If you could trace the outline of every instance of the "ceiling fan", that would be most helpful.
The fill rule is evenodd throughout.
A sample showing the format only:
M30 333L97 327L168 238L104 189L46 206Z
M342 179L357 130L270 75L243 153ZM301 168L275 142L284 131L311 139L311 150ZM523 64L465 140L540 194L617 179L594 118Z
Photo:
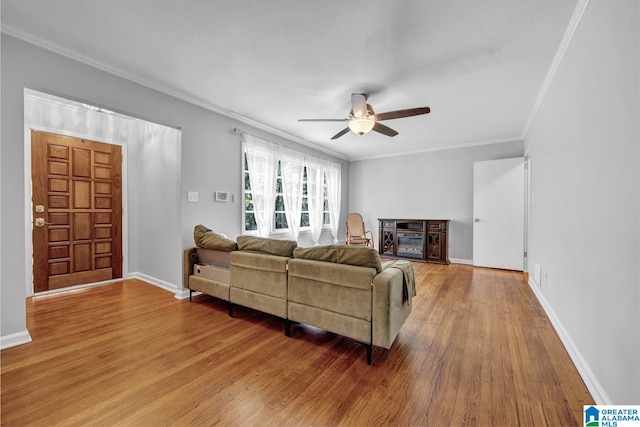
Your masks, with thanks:
M352 107L348 118L340 119L299 119L300 122L325 122L348 121L348 127L339 132L330 139L334 140L344 135L350 131L362 135L372 130L391 137L396 136L398 132L380 123L380 121L408 117L430 113L430 107L423 107L399 110L376 114L371 106L367 102L368 95L364 94L352 93L351 98Z

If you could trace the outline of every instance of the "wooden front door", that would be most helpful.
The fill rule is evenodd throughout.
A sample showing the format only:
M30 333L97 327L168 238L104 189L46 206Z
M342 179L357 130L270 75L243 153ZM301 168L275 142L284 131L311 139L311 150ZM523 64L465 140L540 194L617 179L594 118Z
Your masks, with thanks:
M36 131L31 131L32 148L33 275L35 292L113 279L122 278L122 159L120 146Z

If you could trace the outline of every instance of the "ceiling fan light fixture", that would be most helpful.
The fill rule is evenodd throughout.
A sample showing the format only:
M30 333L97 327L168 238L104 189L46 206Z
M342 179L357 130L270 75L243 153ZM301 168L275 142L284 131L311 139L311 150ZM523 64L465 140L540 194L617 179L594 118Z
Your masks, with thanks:
M371 131L375 125L375 121L370 117L354 117L349 121L348 126L351 131L358 134L362 135L367 133Z

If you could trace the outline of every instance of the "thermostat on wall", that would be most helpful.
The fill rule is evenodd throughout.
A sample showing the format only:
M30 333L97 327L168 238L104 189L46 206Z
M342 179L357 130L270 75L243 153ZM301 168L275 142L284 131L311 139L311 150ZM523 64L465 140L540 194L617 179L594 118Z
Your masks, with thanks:
M215 193L215 201L226 202L229 200L229 192L217 191Z

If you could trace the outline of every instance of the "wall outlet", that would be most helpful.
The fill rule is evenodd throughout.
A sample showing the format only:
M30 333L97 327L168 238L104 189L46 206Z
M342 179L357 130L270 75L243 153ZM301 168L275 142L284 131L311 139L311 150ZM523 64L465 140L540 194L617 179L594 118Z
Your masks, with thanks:
M199 200L198 192L193 191L189 191L188 194L188 201L191 202L198 202Z
M533 275L534 281L538 286L542 286L541 279L541 268L540 264L536 262L534 266L534 277Z

